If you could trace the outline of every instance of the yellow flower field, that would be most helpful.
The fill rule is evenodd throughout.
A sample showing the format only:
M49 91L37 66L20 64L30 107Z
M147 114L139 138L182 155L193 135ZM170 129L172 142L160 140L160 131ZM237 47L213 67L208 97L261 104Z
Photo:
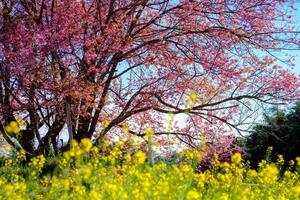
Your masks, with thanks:
M0 199L97 199L185 199L189 200L196 199L217 199L221 200L232 199L254 200L261 199L275 200L300 199L299 167L300 163L299 157L295 164L298 170L280 172L280 163L270 163L263 161L259 170L250 169L242 160L241 155L235 153L232 157L232 163L225 163L215 162L212 169L202 172L197 172L192 163L193 157L191 152L185 152L191 158L175 165L168 165L162 161L151 166L146 163L146 154L139 150L134 153L124 151L124 145L121 141L112 147L106 142L102 143L101 148L94 147L89 140L84 140L79 144L74 141L72 150L64 153L60 158L52 158L46 159L41 155L31 159L29 163L24 163L24 152L20 151L13 158L1 159L0 176Z

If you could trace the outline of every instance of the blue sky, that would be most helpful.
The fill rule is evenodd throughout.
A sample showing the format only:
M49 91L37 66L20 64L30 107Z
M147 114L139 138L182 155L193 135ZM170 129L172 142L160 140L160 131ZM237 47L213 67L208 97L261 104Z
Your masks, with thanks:
M296 10L294 12L293 10L293 14L292 16L296 26L297 26L299 31L300 31L300 1L298 0L297 1L294 6L295 6ZM300 74L300 50L298 51L294 51L290 53L295 56L296 60L295 61L296 66L294 70L299 76Z

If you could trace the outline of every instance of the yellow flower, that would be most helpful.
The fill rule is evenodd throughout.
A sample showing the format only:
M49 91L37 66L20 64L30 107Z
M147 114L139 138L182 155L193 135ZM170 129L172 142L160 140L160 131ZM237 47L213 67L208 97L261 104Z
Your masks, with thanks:
M67 151L63 153L63 155L66 160L66 161L70 159L71 158L70 151Z
M129 133L130 130L129 127L125 124L122 125L122 131L123 129L124 133Z
M186 102L187 102L188 106L192 107L197 101L197 99L198 97L196 92L195 91L191 91L188 96L188 98Z
M189 95L189 99L193 102L196 102L198 97L196 92L195 91L191 91Z
M97 200L101 200L102 199L101 194L97 191L93 190L89 193L90 199Z
M279 157L277 158L277 162L279 165L283 165L284 164L284 160L283 155L280 154L276 157Z
M155 132L154 131L152 128L146 128L145 130L145 134L148 138L152 138Z
M113 192L117 191L118 188L117 187L115 184L110 184L110 183L106 185L106 187L108 190L108 191L113 193Z
M181 166L181 170L184 174L188 174L193 172L193 168L189 165L187 164L185 164Z
M267 165L267 161L266 160L262 160L258 165L259 168L263 168Z
M72 140L71 142L72 148L74 148L78 147L78 142L76 140Z
M84 180L88 180L90 177L92 173L91 169L90 168L86 166L86 167L83 168L80 172L80 174L83 179Z
M108 127L109 123L109 121L107 120L103 120L101 123L101 124L104 128Z
M126 161L129 162L131 161L131 155L128 153L127 153L124 158L125 158Z
M294 167L295 163L295 161L294 160L290 160L289 163L289 169L292 169Z
M258 175L257 174L256 170L251 169L251 170L248 171L248 175L250 178L254 178Z
M202 157L200 153L197 149L191 149L193 150L188 149L183 152L184 156L188 159L187 160L199 162L201 161Z
M77 158L81 156L83 152L81 149L76 149L78 150L74 151L75 157L77 157ZM86 152L89 152L85 150L83 150ZM74 149L73 148L73 150L74 150Z
M300 157L297 157L296 160L298 168L299 166L300 168Z
M207 143L208 140L207 139L205 136L201 135L200 138L200 139L203 143Z
M0 186L4 185L6 182L5 178L0 178Z
M6 159L8 160L5 160L4 166L9 167L11 167L13 163L14 162L10 159Z
M226 170L230 168L230 164L228 162L224 162L220 164L220 167Z
M3 145L3 147L7 154L8 153L12 150L12 147L9 145Z
M96 154L97 152L98 154L99 150L98 148L94 146L91 150L92 152Z
M294 187L293 190L293 191L295 195L295 196L299 197L298 196L300 197L300 185L298 185Z
M267 153L269 153L269 154L273 151L273 147L271 146L270 145L267 149Z
M63 179L61 182L64 189L66 191L70 189L70 181L67 179Z
M16 190L25 191L26 189L26 184L22 182L18 182L14 184L14 189Z
M9 125L9 126L14 127L18 127L18 123L15 121L11 121Z
M22 160L26 158L26 154L25 150L22 149L18 151L17 154L17 160Z
M225 193L223 193L219 198L219 200L228 200L229 199L229 195Z
M140 151L136 151L138 152L134 155L134 159L137 164L143 164L145 162L146 158L146 154L143 152L139 150Z
M187 198L186 196L187 200L195 200L200 198L201 197L199 193L198 192L194 190L190 190L187 194Z
M12 127L8 125L9 126L5 126L5 131L9 134L11 134L13 132L13 128Z
M80 185L76 185L72 188L74 188L75 193L79 195L79 196L83 196L85 193L85 187L79 186Z
M90 139L86 138L84 138L83 140L82 138L80 145L82 149L84 152L88 152L92 149L93 145Z
M21 126L25 126L26 124L26 122L22 119L18 120L17 121L18 125Z
M235 164L240 164L242 160L242 157L240 153L234 153L231 157L232 162Z
M12 121L8 124L10 125L5 126L5 131L9 134L13 134L11 133L18 134L20 133L20 129L19 125L16 121Z
M263 183L272 183L276 182L278 177L279 171L277 167L275 166L277 165L272 164L270 165L266 165L266 167L262 169L262 170L259 174Z
M40 172L44 166L45 162L46 162L46 158L42 155L39 155L39 156L32 158L29 163L29 166L31 166L39 170Z
M12 132L15 134L18 134L20 132L20 128L17 126L12 128Z

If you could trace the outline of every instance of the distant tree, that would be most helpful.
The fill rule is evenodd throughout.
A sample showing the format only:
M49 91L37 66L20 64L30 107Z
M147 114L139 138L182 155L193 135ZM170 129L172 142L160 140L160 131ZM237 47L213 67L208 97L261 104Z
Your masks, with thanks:
M247 153L247 156L250 161L252 166L256 167L261 160L265 158L268 147L272 147L273 149L269 159L274 162L279 154L283 155L286 161L291 160L300 155L300 102L298 102L292 109L289 113L279 110L273 112L271 116L265 114L265 123L263 124L256 125L252 134L248 136L246 140L245 149Z

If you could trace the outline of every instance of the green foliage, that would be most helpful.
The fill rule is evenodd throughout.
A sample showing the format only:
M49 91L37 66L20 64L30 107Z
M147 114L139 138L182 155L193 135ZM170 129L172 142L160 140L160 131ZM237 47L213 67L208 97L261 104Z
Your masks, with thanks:
M259 161L265 158L268 147L272 147L272 152L269 158L271 161L275 161L280 153L286 160L290 160L294 159L300 155L300 102L297 102L290 112L285 112L280 110L276 110L269 116L265 113L265 123L263 124L256 125L252 134L250 134L246 140L245 149L247 153L248 158L252 164L253 167L257 167ZM284 164L286 167L288 164L286 161Z

